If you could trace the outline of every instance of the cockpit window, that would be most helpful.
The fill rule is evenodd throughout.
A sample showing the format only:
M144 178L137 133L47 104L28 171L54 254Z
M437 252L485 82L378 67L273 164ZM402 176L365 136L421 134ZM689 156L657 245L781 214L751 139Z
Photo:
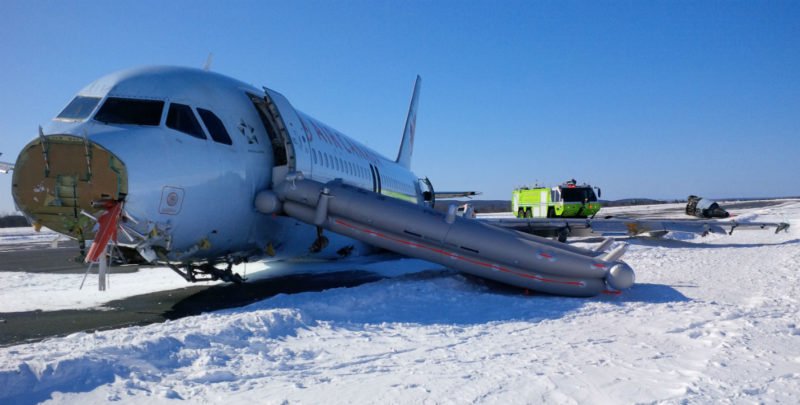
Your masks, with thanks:
M102 98L96 97L76 96L64 109L56 118L63 120L81 120L85 119L89 116L101 99Z
M191 108L187 105L174 103L171 103L169 109L166 121L167 128L168 127L200 139L207 139Z
M197 108L199 114L210 134L212 139L217 142L223 144L232 145L232 141L226 130L222 121L212 112L208 110Z
M127 124L136 125L159 126L161 117L164 106L164 101L133 99L108 97L94 118L95 120L109 124Z

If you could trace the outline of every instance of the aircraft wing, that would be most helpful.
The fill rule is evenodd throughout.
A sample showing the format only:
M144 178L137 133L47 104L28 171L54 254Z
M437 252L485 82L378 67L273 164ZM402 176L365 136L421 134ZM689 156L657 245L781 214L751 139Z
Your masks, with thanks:
M14 165L9 163L4 162L0 162L0 173L7 173L12 170L14 169Z
M542 236L558 236L563 239L569 236L615 236L625 235L629 236L644 235L662 236L669 232L685 232L705 235L709 233L726 233L731 234L736 229L770 229L774 228L776 233L789 228L789 223L723 221L703 220L657 219L633 219L627 218L577 219L531 218L477 218L493 225Z
M0 173L7 173L12 170L14 169L14 165L12 164L0 161ZM2 155L2 154L0 151L0 155Z
M473 191L434 191L435 197L437 199L457 198L462 197L470 197L475 196L481 194L481 192Z

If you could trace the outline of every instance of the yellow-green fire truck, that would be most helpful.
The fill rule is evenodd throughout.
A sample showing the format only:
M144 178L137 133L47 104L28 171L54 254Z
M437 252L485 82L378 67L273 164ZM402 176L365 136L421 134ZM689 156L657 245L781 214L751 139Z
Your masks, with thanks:
M560 217L577 218L585 218L593 216L600 210L601 206L592 186L585 184L579 186L574 179L552 188L542 187L523 187L514 190L512 196L512 211L517 218L556 218ZM600 189L597 190L600 195Z

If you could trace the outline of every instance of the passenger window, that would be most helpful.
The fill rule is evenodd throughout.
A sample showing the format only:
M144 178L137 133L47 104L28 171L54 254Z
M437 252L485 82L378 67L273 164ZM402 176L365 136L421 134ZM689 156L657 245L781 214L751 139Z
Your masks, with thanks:
M196 108L212 139L216 142L228 145L232 145L232 140L228 134L222 121L212 112L208 110Z
M96 97L76 96L64 109L56 118L64 120L82 120L88 117L102 98Z
M154 100L128 99L124 98L108 97L94 118L97 121L109 124L126 124L135 125L156 126L160 125L160 121L164 105L164 101Z
M193 112L189 106L183 104L171 103L169 109L166 121L166 125L167 127L187 134L200 139L207 139L202 129Z

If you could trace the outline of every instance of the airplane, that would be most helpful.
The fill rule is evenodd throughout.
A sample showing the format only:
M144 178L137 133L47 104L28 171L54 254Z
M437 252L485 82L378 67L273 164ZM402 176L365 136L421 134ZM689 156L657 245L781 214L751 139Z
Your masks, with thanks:
M411 169L421 79L417 76L397 157L389 159L296 108L281 94L266 87L260 89L215 72L184 67L154 66L119 71L100 78L83 88L19 155L13 170L12 194L18 208L38 227L44 226L78 240L83 253L86 240L92 240L85 262L100 265L101 284L111 256L134 254L149 263L166 265L188 281L215 279L238 282L244 280L231 266L252 260L307 258L331 259L367 254L384 249L434 262L471 274L544 293L575 296L619 293L635 284L634 271L621 259L627 247L607 239L595 249L585 249L457 216L454 204L444 213L432 209L437 197L470 196L473 192L435 192L430 180L418 177Z
M13 164L5 162L0 161L0 173L2 173L6 174L13 170L14 166ZM2 154L2 152L0 152L0 157Z

